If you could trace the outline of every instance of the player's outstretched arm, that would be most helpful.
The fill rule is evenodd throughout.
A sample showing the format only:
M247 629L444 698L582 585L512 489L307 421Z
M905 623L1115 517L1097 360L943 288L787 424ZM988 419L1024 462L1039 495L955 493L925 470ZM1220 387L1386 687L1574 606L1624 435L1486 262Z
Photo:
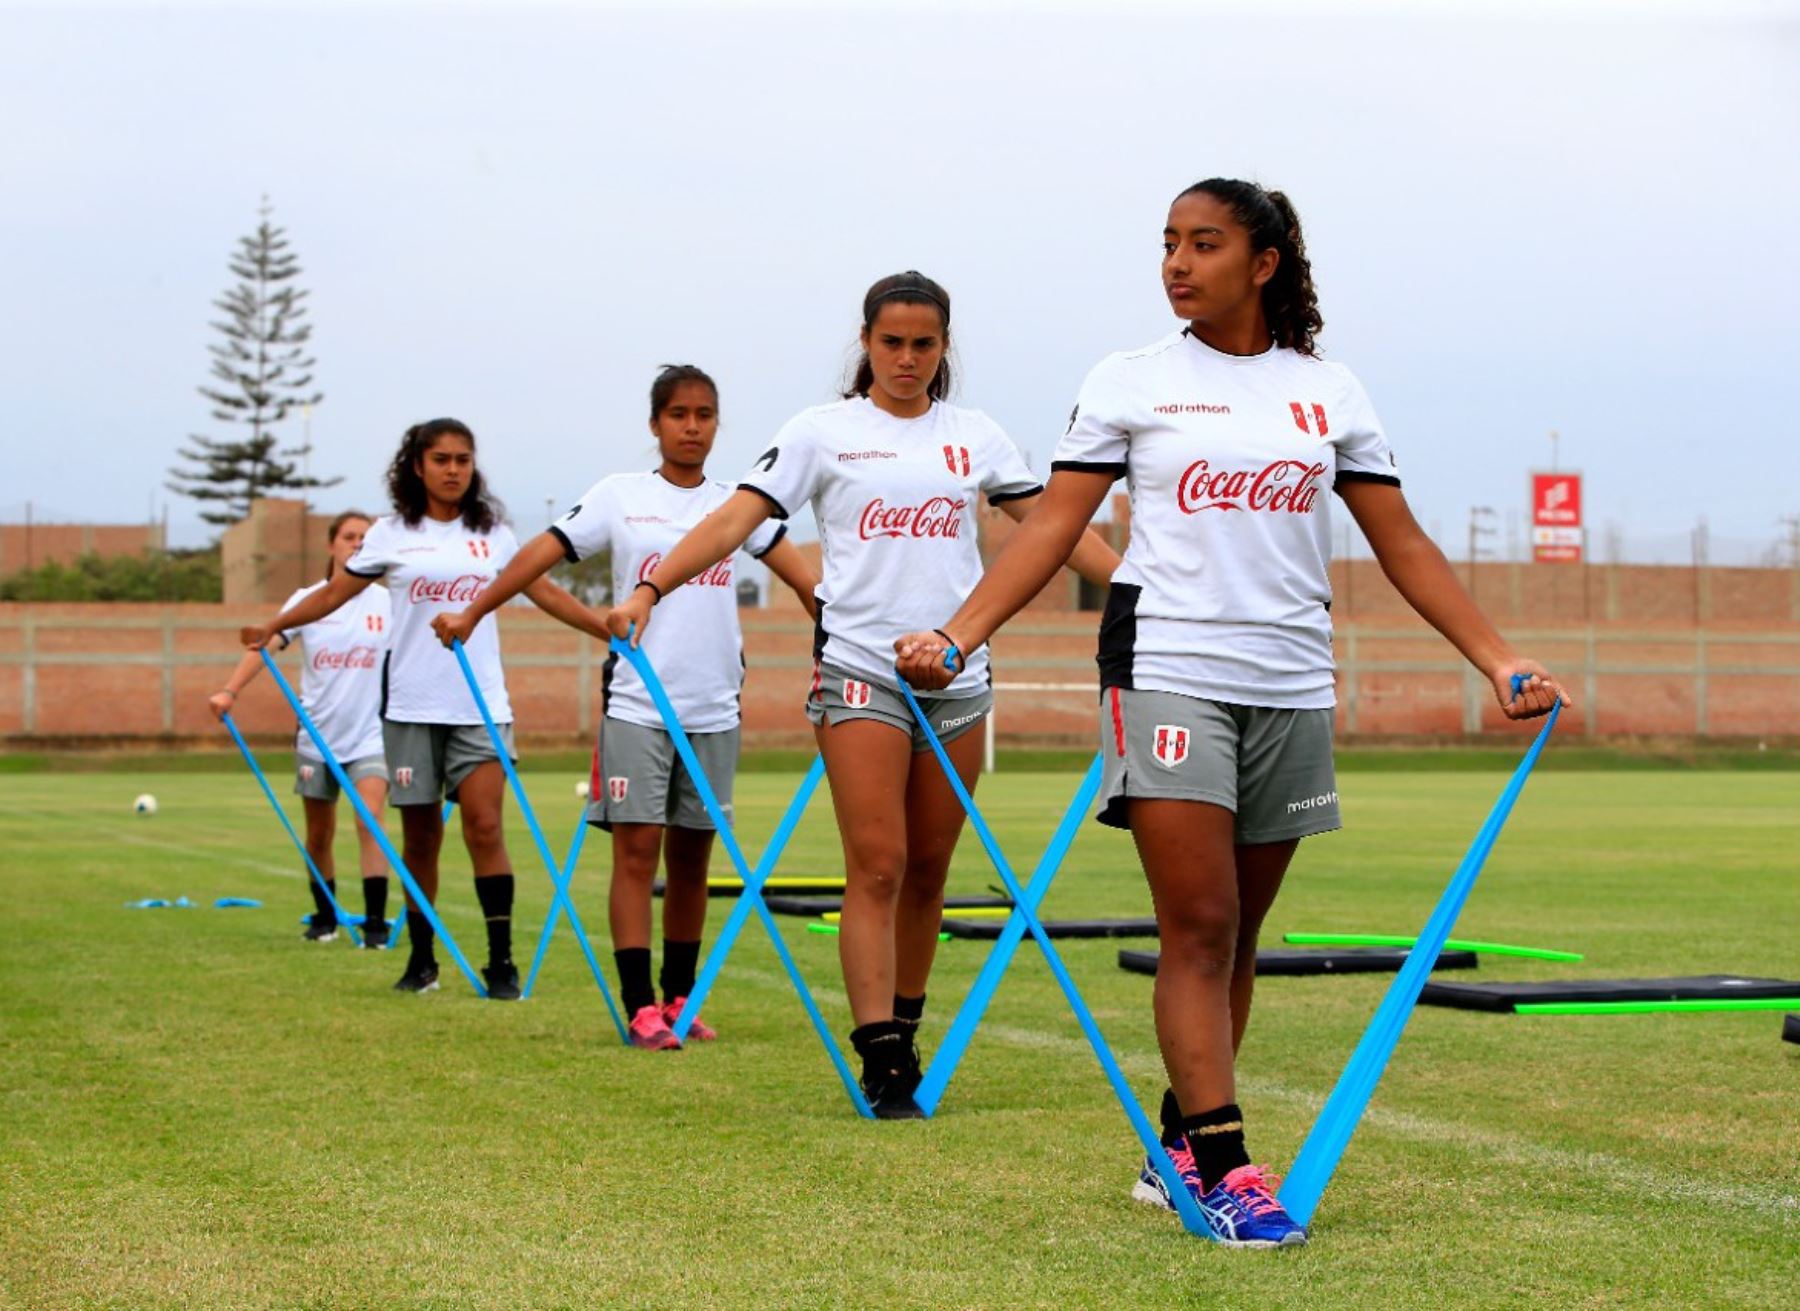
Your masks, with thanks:
M522 592L526 592L564 556L565 548L561 540L550 532L539 534L523 545L496 578L461 613L437 615L432 622L433 631L446 648L458 640L466 642L483 618ZM550 613L556 614L533 597L533 601Z
M605 643L611 636L607 623L607 613L589 607L547 576L539 576L524 587L523 592L538 608L571 628L595 637Z
M240 640L246 648L253 651L262 649L281 632L301 627L327 617L365 589L375 579L357 575L341 568L335 570L324 586L311 593L264 625L251 625L240 628Z
M208 697L208 705L215 718L222 720L224 715L232 711L240 693L262 670L262 660L256 651L246 651L221 689Z
M818 574L804 554L785 536L761 557L762 562L784 583L793 591L810 617L817 618L815 591L820 580Z
M628 597L618 598L609 618L610 633L621 638L630 637L634 645L642 638L655 602L740 548L754 530L770 516L770 503L763 495L740 489L682 538L642 583Z
M1418 525L1398 486L1361 481L1342 484L1340 493L1374 552L1385 574L1412 608L1448 640L1489 679L1505 714L1514 720L1546 715L1559 698L1567 706L1573 702L1542 664L1519 656L1468 594L1440 550ZM1524 688L1515 696L1511 686L1514 674L1525 676Z
M1063 469L1053 473L1045 491L1000 552L966 602L939 630L909 634L895 641L901 675L915 686L933 690L947 686L957 671L944 666L944 653L953 642L961 653L975 650L1031 599L1070 558L1114 481L1110 473Z

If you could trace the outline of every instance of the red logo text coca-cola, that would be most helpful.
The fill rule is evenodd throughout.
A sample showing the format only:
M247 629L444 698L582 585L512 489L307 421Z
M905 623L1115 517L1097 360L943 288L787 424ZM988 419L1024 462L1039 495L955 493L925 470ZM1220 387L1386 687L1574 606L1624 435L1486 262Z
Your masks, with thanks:
M701 586L730 587L732 583L732 557L727 557L692 578L685 586ZM651 574L663 559L661 553L651 553L642 562L638 575L638 582L648 581Z
M879 497L870 501L860 514L859 533L863 540L906 537L959 539L966 499L935 496L916 506L889 506Z
M1311 513L1320 491L1318 480L1327 467L1323 464L1292 460L1277 460L1258 472L1242 470L1214 470L1204 458L1187 467L1178 484L1178 506L1183 513L1192 514L1207 510L1254 510L1272 513Z
M314 653L311 659L312 669L321 672L357 669L376 669L379 650L375 647L361 645L339 651L320 650Z
M409 590L409 599L414 603L427 602L466 605L478 597L491 580L491 576L484 574L465 574L452 579L429 579L421 577L414 579Z

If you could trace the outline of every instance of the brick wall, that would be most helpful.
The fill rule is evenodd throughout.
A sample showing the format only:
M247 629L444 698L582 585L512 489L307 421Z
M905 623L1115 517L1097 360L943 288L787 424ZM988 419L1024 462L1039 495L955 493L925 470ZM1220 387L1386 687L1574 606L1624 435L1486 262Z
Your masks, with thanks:
M117 525L113 524L34 524L0 524L0 576L50 563L69 564L82 555L94 554L106 557L143 554L162 549L164 540L162 524Z

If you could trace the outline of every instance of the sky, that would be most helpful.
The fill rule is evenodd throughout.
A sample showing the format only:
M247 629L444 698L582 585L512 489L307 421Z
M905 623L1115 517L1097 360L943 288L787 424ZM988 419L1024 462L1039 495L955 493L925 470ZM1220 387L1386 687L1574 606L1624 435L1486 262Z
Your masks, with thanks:
M1043 469L1084 375L1106 353L1147 344L1175 328L1158 279L1160 230L1172 195L1206 175L1245 176L1288 192L1301 214L1326 322L1324 353L1356 370L1382 413L1418 517L1458 552L1474 505L1519 533L1530 468L1548 468L1555 429L1562 467L1585 471L1589 523L1638 553L1685 542L1704 516L1720 551L1764 549L1800 509L1800 480L1786 451L1800 343L1800 4L1140 5L366 5L0 4L0 432L5 454L0 516L135 521L167 512L176 544L207 540L194 506L161 486L188 433L223 435L199 394L228 257L267 193L304 266L323 403L312 414L313 472L344 477L318 504L381 506L381 472L408 423L446 413L475 427L484 469L525 532L605 474L651 464L646 391L659 363L698 362L720 380L724 426L710 471L734 480L796 410L830 399L851 354L863 289L882 274L918 267L950 288L962 403L989 411Z

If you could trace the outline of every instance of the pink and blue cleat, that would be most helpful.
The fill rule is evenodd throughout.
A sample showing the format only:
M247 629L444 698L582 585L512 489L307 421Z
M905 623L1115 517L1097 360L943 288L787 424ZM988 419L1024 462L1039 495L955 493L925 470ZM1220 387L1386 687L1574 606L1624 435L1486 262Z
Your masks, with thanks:
M664 1003L661 1011L665 1025L672 1030L679 1019L687 1003L685 995ZM716 1039L717 1033L697 1015L693 1019L687 1032L688 1040L708 1041Z
M1307 1232L1289 1217L1274 1195L1280 1179L1267 1175L1261 1167L1247 1164L1231 1171L1211 1191L1202 1191L1202 1181L1185 1138L1167 1147L1170 1158L1220 1244L1228 1247L1269 1248L1305 1245ZM1134 1199L1171 1210L1175 1209L1161 1176L1147 1159L1132 1193Z
M628 1026L628 1038L631 1045L639 1049L651 1051L680 1050L682 1045L670 1028L662 1008L652 1003L638 1009L633 1015Z

